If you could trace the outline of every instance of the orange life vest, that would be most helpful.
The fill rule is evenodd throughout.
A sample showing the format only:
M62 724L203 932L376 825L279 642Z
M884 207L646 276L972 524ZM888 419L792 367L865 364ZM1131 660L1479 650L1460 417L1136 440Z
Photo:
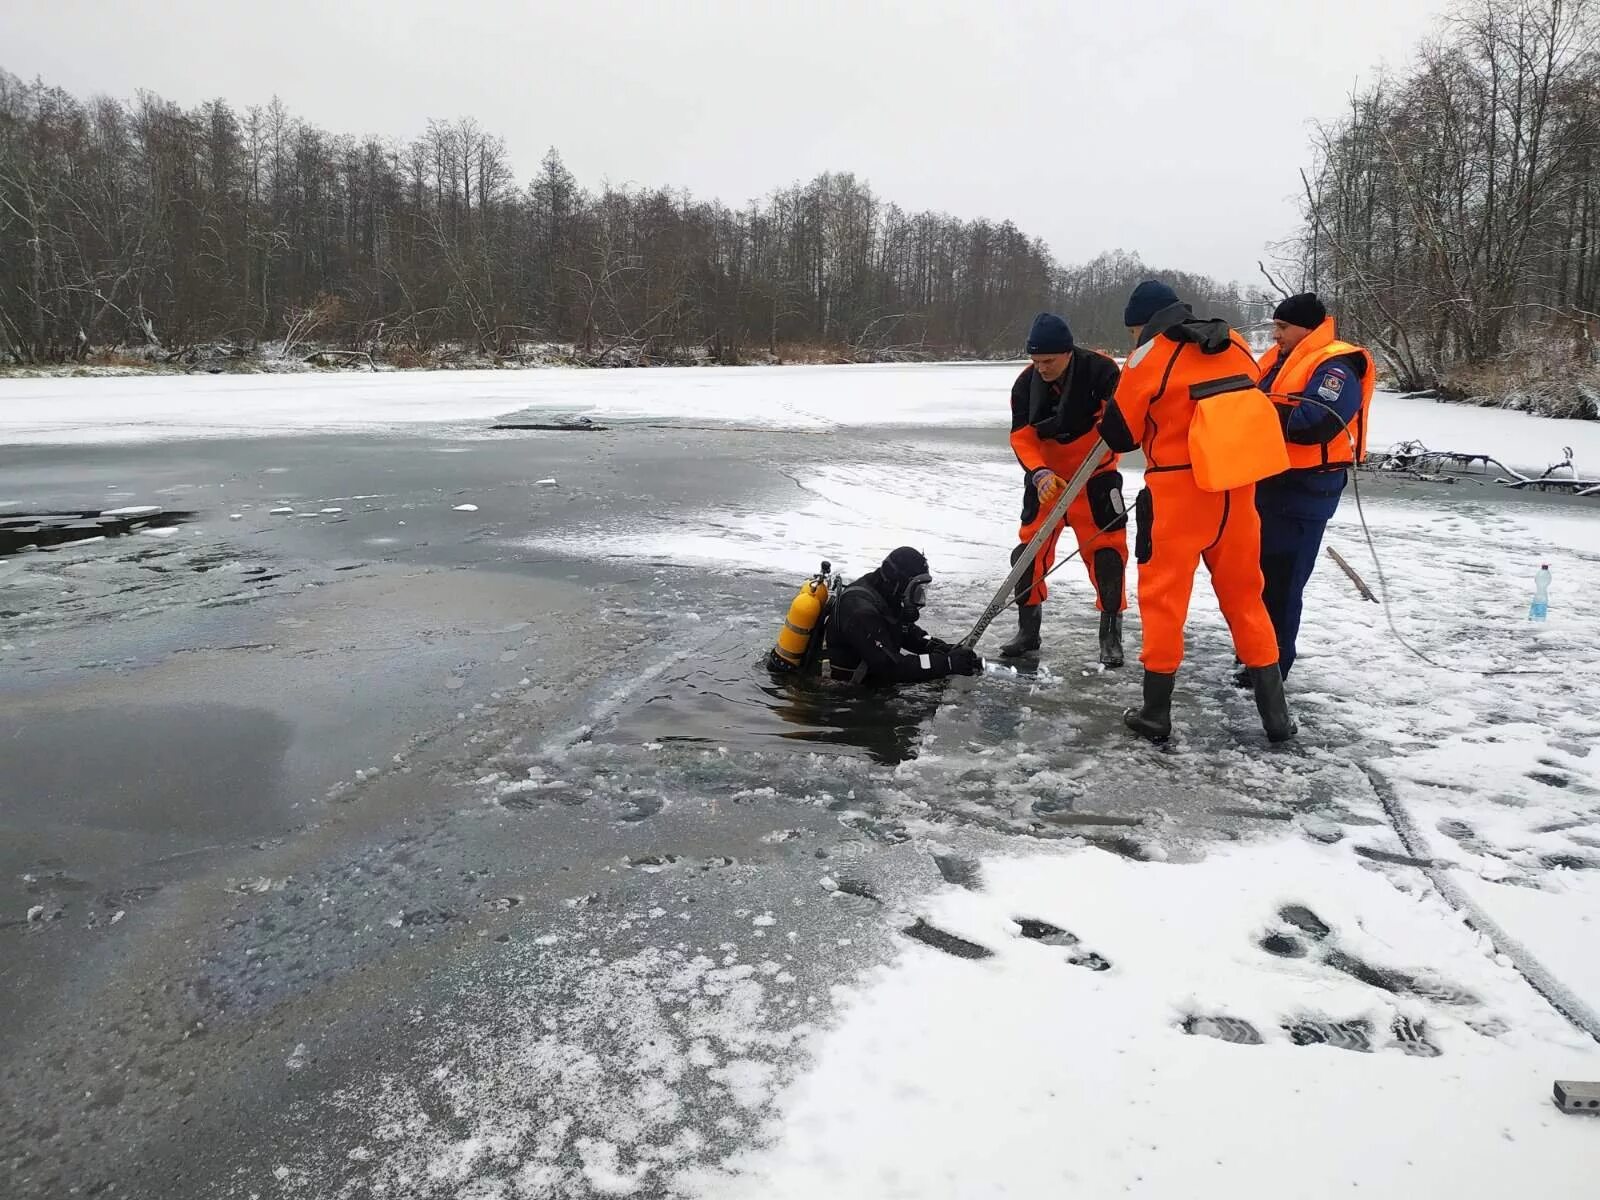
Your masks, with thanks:
M1146 458L1146 472L1191 471L1196 466L1192 460L1191 427L1197 416L1197 405L1209 397L1254 387L1260 375L1253 356L1239 334L1218 322L1207 322L1214 340L1211 354L1194 342L1164 333L1142 344L1128 357L1115 398L1118 412L1132 436L1140 442ZM1252 479L1285 469L1274 447L1256 447L1271 450ZM1241 463L1247 475L1256 463Z
M1320 366L1334 358L1355 355L1365 360L1365 370L1361 378L1362 394L1361 406L1348 428L1348 437L1343 431L1321 445L1287 444L1291 469L1300 470L1349 465L1365 459L1370 407L1375 388L1375 365L1372 355L1363 347L1337 340L1334 319L1329 316L1294 348L1270 385L1270 399L1280 407L1295 408L1302 402L1299 398ZM1275 344L1260 359L1261 378L1265 379L1281 357L1281 350Z

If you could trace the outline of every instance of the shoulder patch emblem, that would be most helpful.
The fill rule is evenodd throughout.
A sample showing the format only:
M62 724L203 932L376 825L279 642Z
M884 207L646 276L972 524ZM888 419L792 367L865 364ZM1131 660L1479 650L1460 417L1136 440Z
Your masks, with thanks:
M1339 399L1347 376L1342 368L1334 368L1326 372L1318 388L1318 394L1322 399L1331 403Z

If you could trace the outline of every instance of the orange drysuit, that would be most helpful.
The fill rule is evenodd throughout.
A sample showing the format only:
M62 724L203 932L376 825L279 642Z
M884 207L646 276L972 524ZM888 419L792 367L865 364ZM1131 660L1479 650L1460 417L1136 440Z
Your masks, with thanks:
M1250 668L1278 663L1277 638L1262 599L1263 579L1260 566L1260 526L1252 485L1221 492L1207 492L1196 486L1190 462L1188 436L1195 405L1189 388L1240 376L1256 382L1260 372L1243 339L1222 321L1194 319L1187 305L1171 305L1150 320L1125 365L1118 388L1099 428L1111 449L1124 453L1141 446L1146 459L1145 486L1136 501L1138 581L1137 593L1143 633L1142 662L1147 671L1175 674L1184 656L1184 629L1196 570L1203 559L1240 660Z
M1039 530L1054 502L1039 497L1032 475L1045 467L1066 482L1081 466L1098 437L1095 426L1115 390L1120 373L1113 360L1096 352L1077 348L1064 376L1048 383L1029 365L1013 384L1011 445L1024 471L1024 497L1017 555ZM1121 612L1126 608L1124 577L1128 553L1125 514L1117 454L1103 451L1099 464L1083 490L1068 507L1066 523L1073 529L1100 611ZM1054 564L1056 547L1062 527L1058 527L1047 539L1028 574L1017 585L1017 601L1023 605L1041 605L1049 593L1045 578Z

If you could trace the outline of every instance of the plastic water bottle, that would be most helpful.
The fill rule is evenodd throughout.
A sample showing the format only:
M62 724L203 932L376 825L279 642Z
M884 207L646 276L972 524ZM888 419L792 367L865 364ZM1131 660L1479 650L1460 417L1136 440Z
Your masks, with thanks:
M1535 584L1534 596L1530 608L1529 619L1533 621L1545 621L1548 614L1548 597L1551 574L1548 564L1542 564L1534 578Z

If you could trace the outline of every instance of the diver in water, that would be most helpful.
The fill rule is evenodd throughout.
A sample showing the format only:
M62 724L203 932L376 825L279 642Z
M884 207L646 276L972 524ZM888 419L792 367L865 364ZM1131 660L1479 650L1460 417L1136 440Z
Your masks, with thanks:
M973 650L930 637L916 622L925 603L931 578L925 556L909 546L892 551L878 569L863 576L842 591L836 601L824 635L833 679L879 686L934 680L953 675L977 675L983 670L983 660Z

